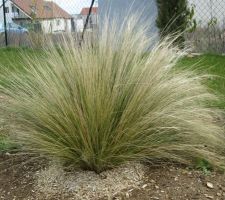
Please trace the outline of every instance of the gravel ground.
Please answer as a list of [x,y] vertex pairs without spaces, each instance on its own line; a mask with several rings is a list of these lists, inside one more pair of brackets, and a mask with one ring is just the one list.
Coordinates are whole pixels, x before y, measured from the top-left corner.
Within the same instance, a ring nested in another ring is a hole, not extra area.
[[110,199],[121,196],[125,192],[131,191],[135,188],[139,189],[144,185],[145,174],[147,167],[139,163],[129,163],[125,165],[111,170],[109,170],[99,174],[89,171],[84,171],[80,170],[76,171],[66,172],[59,166],[55,164],[51,164],[49,168],[43,170],[37,173],[36,172],[37,178],[36,191],[40,194],[47,199],[54,197],[61,197],[61,199],[78,199],[87,200]]
[[[37,159],[33,159],[29,156],[25,155],[19,155],[1,154],[0,159],[0,199],[5,200],[51,200],[66,199],[71,200],[96,199],[103,200],[112,199],[117,200],[121,199],[140,200],[193,200],[191,199],[206,200],[212,199],[219,200],[225,200],[225,175],[219,173],[213,172],[206,175],[202,172],[187,169],[183,167],[172,166],[156,167],[145,166],[138,164],[132,164],[98,175],[91,172],[62,172],[60,168],[55,166],[47,167],[47,160]],[[57,187],[57,192],[50,193],[43,195],[44,189],[52,192],[54,187]]]

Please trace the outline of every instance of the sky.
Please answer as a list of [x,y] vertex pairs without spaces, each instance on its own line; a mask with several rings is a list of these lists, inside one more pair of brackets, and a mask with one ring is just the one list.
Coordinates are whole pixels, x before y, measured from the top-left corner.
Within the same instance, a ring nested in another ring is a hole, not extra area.
[[91,3],[91,0],[52,0],[55,2],[68,12],[71,14],[79,14],[82,8],[85,7],[89,7]]
[[[193,6],[194,3],[196,12],[195,13],[195,17],[199,23],[200,22],[203,25],[207,24],[211,18],[211,15],[217,18],[219,24],[224,24],[225,22],[225,0],[188,0],[189,4]],[[85,7],[89,7],[91,3],[91,0],[52,0],[57,3],[68,12],[71,14],[79,14],[82,8]],[[99,0],[99,2],[105,1],[103,0]],[[116,0],[108,0],[113,2]],[[118,3],[117,8],[120,7]],[[123,1],[125,0],[121,0],[119,1]],[[132,0],[127,0],[130,1]],[[135,0],[138,1],[140,0]]]

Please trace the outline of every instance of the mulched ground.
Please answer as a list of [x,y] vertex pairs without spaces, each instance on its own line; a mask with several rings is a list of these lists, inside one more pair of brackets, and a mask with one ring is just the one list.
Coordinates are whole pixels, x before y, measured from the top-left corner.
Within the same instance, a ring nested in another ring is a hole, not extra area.
[[3,200],[31,200],[36,199],[35,193],[33,189],[34,183],[34,177],[33,175],[39,170],[40,170],[45,167],[45,165],[42,160],[41,162],[26,155],[19,155],[13,156],[15,155],[5,154],[0,154],[0,199]]
[[[225,175],[213,172],[207,175],[202,172],[189,170],[182,167],[169,166],[165,167],[150,167],[146,174],[146,179],[141,189],[133,189],[126,191],[120,196],[114,198],[114,199],[147,200],[192,200],[196,199],[201,200],[207,200],[211,199],[220,200],[225,200]],[[46,167],[46,161],[34,159],[26,155],[22,155],[16,156],[8,154],[0,154],[0,200],[31,200],[42,199],[35,194],[34,187],[34,174],[38,171]]]
[[203,200],[211,199],[220,200],[225,200],[225,176],[221,174],[217,173],[211,173],[207,175],[202,172],[196,171],[192,171],[185,169],[173,167],[166,167],[162,168],[152,169],[151,167],[146,175],[148,179],[146,187],[142,190],[134,191],[132,197],[129,199],[136,200],[147,200],[151,199],[160,200],[194,200],[192,199]]

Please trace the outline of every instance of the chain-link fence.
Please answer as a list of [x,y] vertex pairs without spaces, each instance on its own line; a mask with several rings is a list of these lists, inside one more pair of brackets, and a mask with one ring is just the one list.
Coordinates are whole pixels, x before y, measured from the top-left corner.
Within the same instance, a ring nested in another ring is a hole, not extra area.
[[87,32],[91,32],[97,28],[98,20],[98,5],[97,1],[87,0],[19,0],[0,0],[0,46],[9,45],[13,45],[20,46],[29,45],[30,41],[34,39],[36,42],[40,42],[37,40],[38,36],[51,34],[55,37],[64,33],[75,33],[81,35],[81,37],[84,30]]
[[189,0],[189,3],[190,7],[194,9],[194,15],[193,20],[197,21],[196,22],[195,28],[188,33],[187,34],[187,40],[191,45],[196,52],[204,52],[221,53],[225,53],[225,0]]
[[[29,45],[30,41],[34,41],[38,44],[40,36],[52,34],[56,38],[63,33],[72,33],[77,34],[82,38],[85,29],[85,33],[92,32],[97,29],[101,15],[98,15],[99,11],[98,7],[99,7],[107,0],[99,0],[99,6],[97,0],[18,0],[0,0],[0,46],[11,45],[22,46]],[[193,27],[186,35],[187,43],[191,45],[196,52],[204,52],[225,53],[225,0],[188,0],[189,5],[194,11],[193,21],[196,22]],[[113,6],[118,8],[112,8],[115,10],[123,10],[127,9],[127,5],[142,5],[142,7],[150,9],[145,13],[157,13],[157,9],[154,5],[156,0],[151,0],[147,1],[143,0],[123,0],[123,2],[116,0],[111,0]],[[149,19],[149,24],[153,27],[155,23],[154,20]],[[145,5],[151,1],[152,9],[147,6]],[[134,1],[138,3],[133,4]],[[126,8],[120,8],[124,6]]]

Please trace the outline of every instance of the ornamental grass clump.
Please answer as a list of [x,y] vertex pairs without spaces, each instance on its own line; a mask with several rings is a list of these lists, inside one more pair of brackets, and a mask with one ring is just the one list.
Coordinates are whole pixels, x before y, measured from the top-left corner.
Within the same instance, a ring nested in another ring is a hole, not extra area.
[[25,63],[22,69],[18,70],[6,71],[0,75],[1,84],[0,92],[8,97],[9,102],[4,108],[5,120],[11,115],[9,123],[13,124],[13,138],[23,147],[24,151],[36,153],[54,160],[58,160],[63,164],[70,165],[84,169],[93,170],[98,173],[130,161],[173,161],[188,164],[192,164],[196,159],[203,158],[215,166],[221,166],[224,162],[223,152],[225,143],[223,130],[218,124],[219,113],[212,108],[208,108],[209,102],[217,99],[203,83],[207,76],[195,75],[192,71],[176,69],[177,61],[186,53],[172,46],[173,41],[169,40],[163,41],[153,45],[154,41],[148,35],[147,28],[143,26],[135,28],[135,19],[132,18],[119,27],[114,23],[104,25],[94,41],[85,40],[80,47],[76,40],[64,38],[57,47],[52,43],[48,44],[41,54],[29,54],[21,53]]

